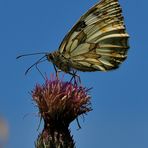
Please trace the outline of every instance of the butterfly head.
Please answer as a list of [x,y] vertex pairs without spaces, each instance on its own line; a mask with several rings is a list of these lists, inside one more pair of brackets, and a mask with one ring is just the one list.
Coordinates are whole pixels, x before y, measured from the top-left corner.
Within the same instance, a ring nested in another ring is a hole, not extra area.
[[46,57],[48,61],[54,63],[58,61],[60,59],[58,58],[60,55],[58,51],[56,51],[54,52],[45,54]]

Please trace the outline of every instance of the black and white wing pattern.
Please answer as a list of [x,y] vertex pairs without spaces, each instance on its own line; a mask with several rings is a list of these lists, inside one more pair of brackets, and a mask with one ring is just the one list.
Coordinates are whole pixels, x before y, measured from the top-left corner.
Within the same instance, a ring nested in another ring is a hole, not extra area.
[[119,65],[126,59],[127,55],[127,51],[129,47],[128,44],[128,40],[129,36],[126,32],[126,27],[125,27],[121,8],[119,3],[118,0],[101,0],[101,2],[97,4],[93,7],[85,14],[84,14],[71,30],[65,37],[60,46],[58,52],[60,54],[70,63],[70,67],[81,71],[95,71],[99,70],[102,71],[106,71],[118,68]]

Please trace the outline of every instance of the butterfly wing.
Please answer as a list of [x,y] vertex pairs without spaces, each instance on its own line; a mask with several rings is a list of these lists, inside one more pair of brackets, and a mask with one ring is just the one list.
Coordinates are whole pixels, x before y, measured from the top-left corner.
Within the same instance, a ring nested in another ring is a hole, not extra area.
[[118,0],[102,0],[101,2],[97,4],[93,7],[85,14],[84,14],[71,30],[65,37],[60,46],[58,52],[68,60],[70,61],[71,65],[71,67],[82,71],[94,71],[98,70],[105,71],[117,68],[126,58],[127,56],[127,51],[129,47],[128,44],[128,40],[129,36],[126,32],[126,30],[123,19],[121,7],[120,6]]

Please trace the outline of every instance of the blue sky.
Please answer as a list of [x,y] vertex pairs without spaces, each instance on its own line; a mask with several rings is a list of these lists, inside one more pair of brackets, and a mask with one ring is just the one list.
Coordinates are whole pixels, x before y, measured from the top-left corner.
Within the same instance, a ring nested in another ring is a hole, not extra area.
[[[67,0],[43,0],[0,0],[0,81],[1,83],[0,88],[1,92],[0,97],[0,115],[6,118],[9,124],[10,133],[7,148],[33,148],[38,133],[37,129],[39,122],[37,115],[38,112],[34,105],[28,92],[32,90],[37,81],[38,82],[43,83],[43,79],[35,68],[25,77],[24,72],[38,57],[28,57],[18,61],[15,59],[18,54],[46,51],[52,51],[58,48],[61,41],[67,32],[74,24],[82,14],[86,12],[89,8],[95,4],[99,0],[75,0],[71,1]],[[138,1],[120,0],[123,11],[128,32],[130,35],[130,48],[127,59],[118,70],[106,73],[99,72],[89,73],[80,73],[84,85],[88,87],[93,87],[92,93],[92,103],[93,111],[86,116],[84,121],[80,119],[82,129],[78,131],[76,122],[73,122],[71,126],[72,133],[76,142],[77,148],[148,148],[148,67],[147,69],[148,62],[148,36],[148,14],[147,7],[148,1]],[[40,65],[40,69],[48,74],[50,74],[53,70],[52,65],[47,62]]]

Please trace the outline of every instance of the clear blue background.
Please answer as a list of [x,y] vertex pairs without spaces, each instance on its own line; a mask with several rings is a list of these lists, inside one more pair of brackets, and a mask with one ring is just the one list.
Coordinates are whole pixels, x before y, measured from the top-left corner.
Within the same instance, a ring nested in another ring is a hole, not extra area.
[[[82,14],[86,12],[89,8],[95,4],[98,0],[45,0],[0,0],[0,114],[5,117],[9,124],[10,132],[7,148],[33,148],[38,133],[37,129],[39,122],[38,111],[32,101],[31,97],[28,93],[34,86],[36,82],[43,83],[43,79],[35,68],[26,76],[24,75],[24,71],[35,61],[40,57],[27,57],[19,61],[15,60],[16,56],[20,54],[44,51],[52,51],[58,48],[61,41],[67,32],[74,24]],[[106,73],[99,72],[91,73],[80,73],[84,85],[88,87],[93,86],[92,95],[92,103],[93,111],[87,115],[84,122],[80,117],[82,129],[78,131],[76,121],[70,126],[75,139],[77,148],[148,148],[148,10],[147,12],[148,1],[120,0],[124,15],[127,28],[130,35],[130,47],[128,58],[118,70]],[[40,65],[40,69],[48,74],[53,72],[52,64],[46,62]]]

